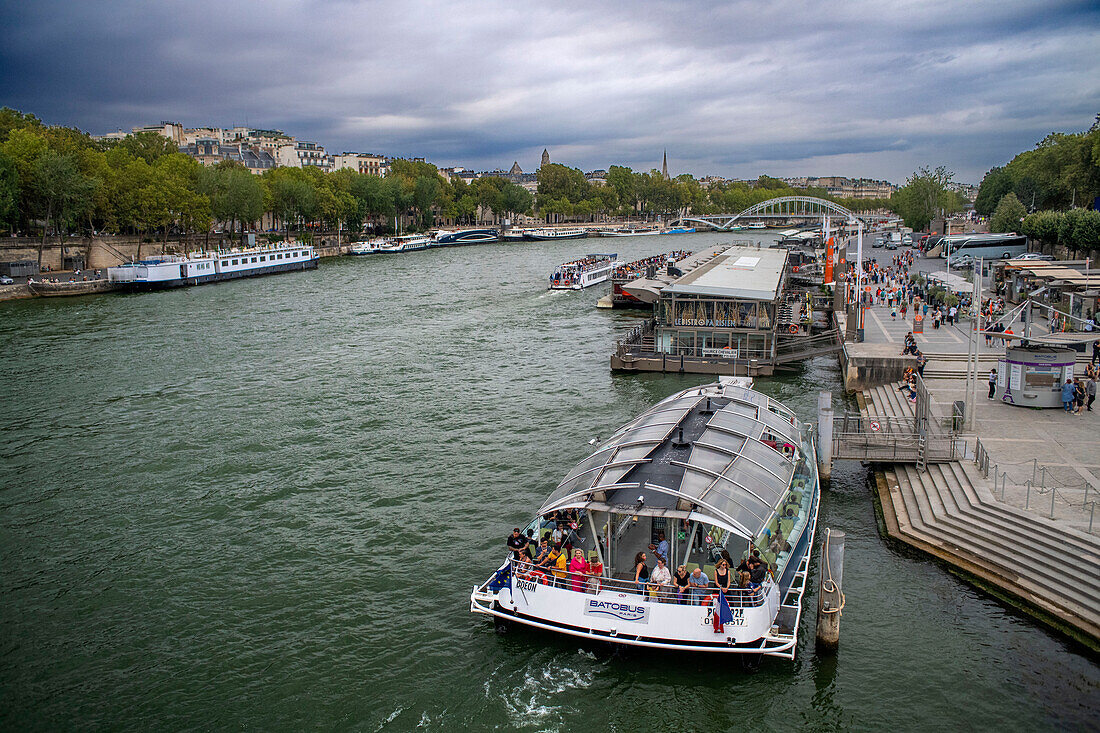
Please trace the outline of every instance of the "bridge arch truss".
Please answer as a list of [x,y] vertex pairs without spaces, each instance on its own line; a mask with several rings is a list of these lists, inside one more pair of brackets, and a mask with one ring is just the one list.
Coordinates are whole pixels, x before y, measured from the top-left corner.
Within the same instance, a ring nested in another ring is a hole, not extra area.
[[751,219],[815,219],[826,217],[855,221],[859,218],[848,209],[834,202],[812,196],[790,196],[776,198],[754,204],[737,214],[723,214],[680,217],[677,223],[700,223],[727,232],[740,221]]

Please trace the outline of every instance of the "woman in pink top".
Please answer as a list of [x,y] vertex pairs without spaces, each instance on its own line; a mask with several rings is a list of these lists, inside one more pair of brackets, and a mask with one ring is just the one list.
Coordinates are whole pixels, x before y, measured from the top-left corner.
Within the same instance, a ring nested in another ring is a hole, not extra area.
[[571,574],[572,591],[579,592],[583,590],[586,579],[582,577],[588,570],[588,564],[584,558],[583,550],[578,549],[574,549],[573,557],[569,564],[568,569]]

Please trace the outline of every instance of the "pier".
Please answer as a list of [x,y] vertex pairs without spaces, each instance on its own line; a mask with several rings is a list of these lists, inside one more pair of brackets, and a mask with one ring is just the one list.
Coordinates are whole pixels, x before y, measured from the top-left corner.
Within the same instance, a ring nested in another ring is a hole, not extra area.
[[[928,361],[913,403],[898,390],[898,380],[913,358],[899,356],[911,322],[891,319],[889,310],[881,306],[866,310],[863,343],[845,342],[840,358],[859,409],[832,419],[832,459],[855,459],[875,464],[875,486],[886,534],[944,562],[993,595],[1032,614],[1094,650],[1100,647],[1100,518],[1095,517],[1100,481],[1100,459],[1095,454],[1098,413],[1075,416],[1059,410],[1028,409],[986,398],[986,377],[1004,354],[1004,345],[978,339],[976,400],[972,381],[968,398],[967,363],[970,321],[914,335]],[[1088,357],[1079,353],[1076,372],[1083,373]],[[845,317],[840,314],[840,329],[845,330]]]

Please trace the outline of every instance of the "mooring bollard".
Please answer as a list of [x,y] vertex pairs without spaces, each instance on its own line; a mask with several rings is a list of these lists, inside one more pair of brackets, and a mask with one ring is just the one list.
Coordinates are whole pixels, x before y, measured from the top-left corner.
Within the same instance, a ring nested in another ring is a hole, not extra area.
[[825,650],[835,650],[839,643],[841,613],[845,603],[842,585],[845,533],[827,528],[821,552],[819,593],[816,638],[817,648]]
[[831,472],[833,432],[833,413],[831,392],[821,391],[819,395],[818,404],[818,438],[817,448],[820,476],[825,479],[829,479]]

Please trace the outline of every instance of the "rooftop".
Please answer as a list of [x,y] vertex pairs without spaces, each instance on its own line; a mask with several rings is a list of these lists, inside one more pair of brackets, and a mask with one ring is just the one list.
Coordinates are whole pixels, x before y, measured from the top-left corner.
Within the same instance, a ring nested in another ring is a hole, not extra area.
[[715,297],[742,298],[770,301],[777,297],[788,256],[787,250],[778,248],[760,249],[749,247],[730,247],[707,263],[678,279],[665,289],[665,293],[702,295]]

